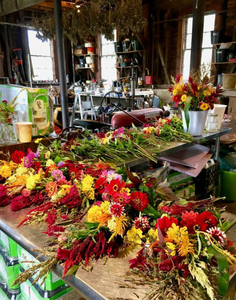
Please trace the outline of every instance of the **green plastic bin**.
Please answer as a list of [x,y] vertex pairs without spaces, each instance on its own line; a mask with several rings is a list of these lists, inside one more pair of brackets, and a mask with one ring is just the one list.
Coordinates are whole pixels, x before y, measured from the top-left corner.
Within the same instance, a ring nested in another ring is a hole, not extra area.
[[19,269],[20,265],[18,264],[18,260],[14,258],[8,257],[6,253],[3,252],[1,253],[2,248],[1,250],[0,248],[0,277],[3,282],[7,285],[8,289],[13,290],[15,290],[19,288],[20,287],[16,285],[12,286],[13,281],[18,277],[16,276],[20,273]]
[[7,235],[2,231],[0,229],[0,244],[7,252],[7,254],[11,257],[17,257],[17,243],[13,240]]
[[220,196],[222,197],[226,197],[225,201],[226,200],[228,202],[234,202],[236,199],[236,187],[235,189],[236,183],[236,173],[232,172],[224,171],[225,170],[220,170]]
[[[56,294],[50,297],[49,293],[38,288],[37,285],[33,286],[28,280],[25,282],[24,282],[20,285],[21,293],[25,300],[64,300],[68,299],[68,293],[69,295],[72,291],[72,287],[68,287]],[[79,298],[73,297],[74,300],[76,300]]]

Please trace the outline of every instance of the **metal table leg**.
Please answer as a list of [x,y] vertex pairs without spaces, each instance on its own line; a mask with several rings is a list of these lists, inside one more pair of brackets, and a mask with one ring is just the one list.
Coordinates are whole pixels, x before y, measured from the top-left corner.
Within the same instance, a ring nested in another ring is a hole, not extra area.
[[219,156],[220,144],[220,137],[217,137],[215,143],[215,160],[218,161],[219,160]]

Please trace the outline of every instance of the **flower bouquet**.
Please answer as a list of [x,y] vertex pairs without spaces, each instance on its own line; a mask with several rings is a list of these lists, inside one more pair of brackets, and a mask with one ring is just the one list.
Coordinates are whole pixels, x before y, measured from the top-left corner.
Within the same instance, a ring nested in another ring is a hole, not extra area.
[[6,103],[8,102],[4,100],[1,102],[0,103],[0,144],[4,144],[9,143],[16,142],[16,139],[14,125],[14,110],[16,105],[14,100],[10,103]]
[[[174,106],[182,109],[182,113],[185,129],[185,131],[189,131],[190,133],[194,133],[194,127],[200,127],[200,123],[202,123],[202,128],[198,129],[201,134],[195,134],[197,135],[201,135],[203,131],[207,115],[207,111],[214,108],[214,104],[216,103],[216,98],[223,92],[221,86],[213,87],[212,81],[209,77],[207,73],[202,74],[196,73],[193,77],[189,76],[188,82],[184,82],[180,73],[175,79],[172,77],[173,86],[168,88],[172,95],[172,101],[174,102]],[[194,116],[195,115],[196,124],[192,124]],[[193,111],[197,113],[189,113]],[[199,119],[202,118],[202,121]]]
[[229,265],[236,267],[235,249],[232,242],[228,240],[225,233],[236,222],[230,223],[222,219],[219,212],[214,208],[212,199],[208,199],[198,202],[191,201],[181,205],[174,204],[170,206],[165,206],[161,207],[162,215],[157,221],[155,227],[157,233],[157,237],[154,241],[149,239],[144,243],[136,258],[130,261],[130,266],[136,274],[143,279],[145,284],[151,284],[152,290],[146,299],[158,299],[162,300],[167,299],[212,299],[210,300],[221,299],[228,293],[229,279]]

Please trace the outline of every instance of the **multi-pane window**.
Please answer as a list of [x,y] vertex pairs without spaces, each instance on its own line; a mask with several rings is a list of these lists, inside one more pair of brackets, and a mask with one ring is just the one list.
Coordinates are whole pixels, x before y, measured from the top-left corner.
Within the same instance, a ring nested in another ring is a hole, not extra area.
[[33,80],[40,81],[52,80],[54,79],[53,64],[53,57],[52,44],[50,40],[44,41],[44,42],[36,37],[36,31],[32,30],[28,30],[28,38],[29,48],[34,75],[33,76]]
[[114,43],[116,40],[116,31],[114,31],[114,40],[112,41],[106,39],[104,35],[101,35],[101,78],[105,80],[112,81],[118,80],[117,79],[116,60],[116,56],[114,47]]
[[[215,14],[204,15],[204,24],[203,33],[202,50],[201,61],[201,65],[207,65],[211,64],[212,60],[212,51],[211,36],[210,31],[214,30],[215,20]],[[188,79],[190,71],[191,46],[192,40],[192,29],[193,19],[194,18],[190,17],[186,19],[186,33],[184,42],[183,57],[183,79],[186,80]]]

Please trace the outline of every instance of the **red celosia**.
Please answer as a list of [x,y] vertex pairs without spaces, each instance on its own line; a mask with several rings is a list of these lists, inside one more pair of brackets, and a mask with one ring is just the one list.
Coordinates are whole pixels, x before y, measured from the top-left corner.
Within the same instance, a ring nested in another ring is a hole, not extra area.
[[79,210],[81,207],[82,202],[82,198],[80,196],[78,192],[78,190],[76,186],[72,186],[70,189],[69,193],[62,198],[58,200],[58,206],[62,206],[60,205],[66,206],[70,209],[71,208],[75,208],[75,207]]
[[165,216],[162,216],[164,217],[158,219],[156,224],[155,229],[157,229],[158,224],[159,226],[159,227],[163,235],[164,236],[165,236],[168,229],[169,228],[171,227],[173,223],[177,225],[178,225],[178,221],[177,219],[173,217],[169,217],[169,218]]
[[63,232],[65,231],[65,227],[61,226],[54,225],[50,226],[46,231],[42,232],[48,235],[48,236],[52,236],[57,237]]
[[7,188],[5,186],[1,185],[0,186],[0,207],[6,206],[7,205],[11,202],[12,196],[9,196],[7,193]]
[[138,254],[136,258],[129,260],[129,264],[130,264],[129,268],[137,268],[143,271],[148,268],[150,268],[151,264],[149,263],[147,263],[145,256],[143,254],[144,248],[143,248],[136,254]]
[[142,192],[137,191],[132,193],[131,194],[130,205],[136,210],[138,210],[142,211],[148,206],[149,202],[149,201],[148,197],[146,193],[142,193]]
[[62,249],[60,246],[57,251],[57,258],[58,262],[60,260],[66,261],[65,260],[69,259],[71,251],[72,250]]
[[19,164],[21,163],[22,159],[25,155],[26,154],[21,151],[15,150],[17,151],[14,151],[11,155],[11,160],[16,163]]
[[106,179],[103,177],[101,177],[97,179],[95,183],[95,187],[94,185],[95,189],[97,189],[100,195],[101,194],[104,192],[105,188],[108,184]]
[[78,240],[74,245],[73,249],[70,252],[70,254],[69,259],[66,259],[64,267],[64,271],[63,275],[65,276],[69,269],[75,265],[79,265],[81,263],[80,262],[84,261],[86,267],[89,263],[91,258],[96,259],[96,260],[100,258],[105,255],[116,257],[117,257],[119,245],[118,242],[114,241],[107,243],[107,238],[105,232],[101,229],[98,234],[93,237],[89,236],[87,238]]
[[49,212],[48,210],[45,221],[46,222],[48,226],[50,226],[55,223],[57,217],[57,213],[56,209],[52,208]]

